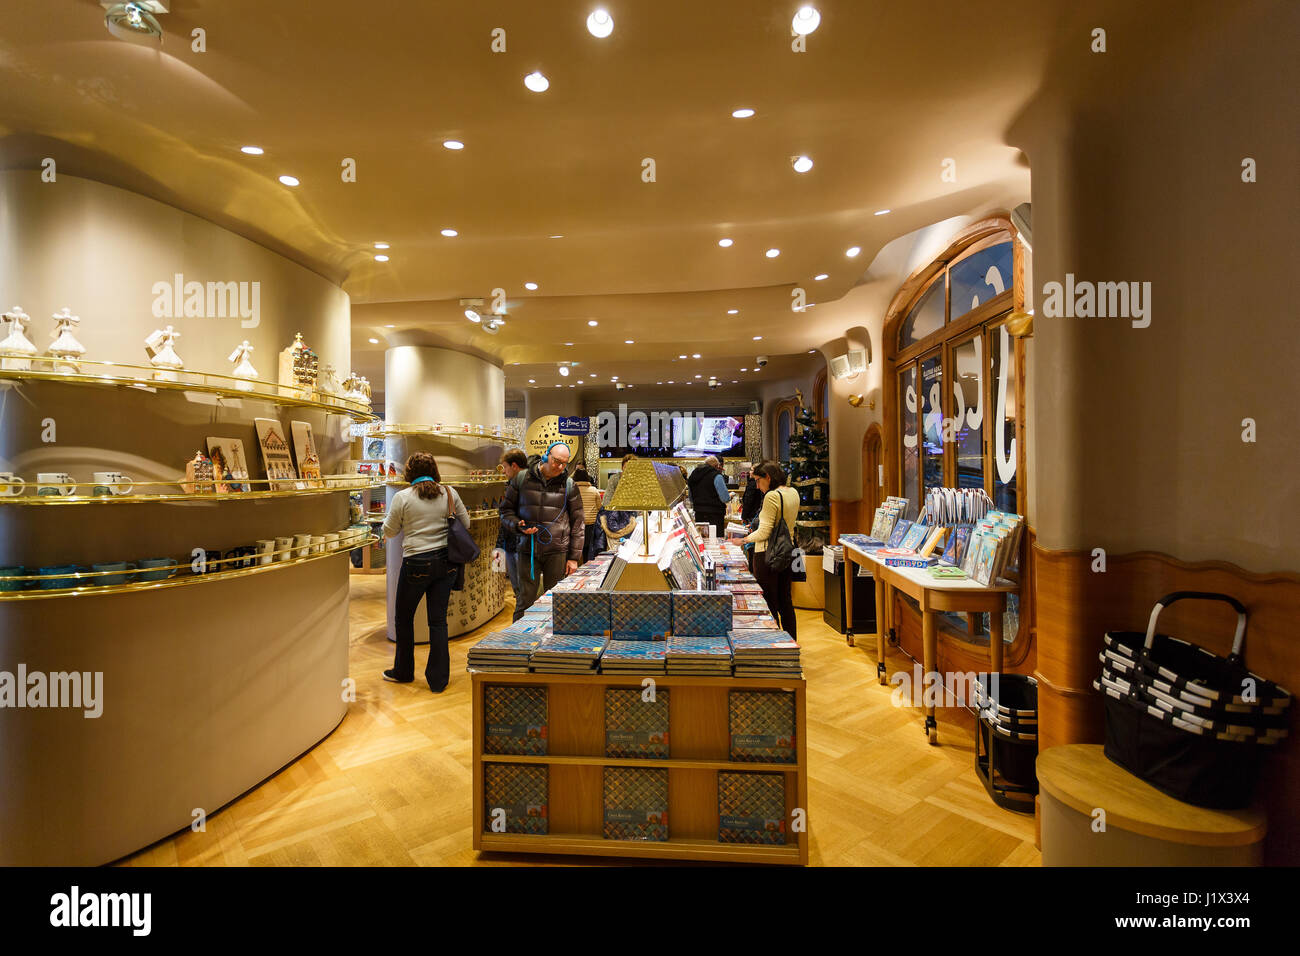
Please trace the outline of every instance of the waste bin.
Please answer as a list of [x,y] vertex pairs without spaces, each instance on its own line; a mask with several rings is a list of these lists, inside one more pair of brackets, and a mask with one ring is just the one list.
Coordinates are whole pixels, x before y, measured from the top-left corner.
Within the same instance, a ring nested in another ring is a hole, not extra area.
[[[825,623],[841,634],[846,633],[845,566],[842,548],[837,546],[827,546],[823,553],[824,562],[827,554],[834,563],[834,571],[825,568],[823,563],[824,589],[824,607],[823,616]],[[873,633],[876,628],[875,591],[873,577],[858,574],[859,567],[854,564],[854,575],[852,583],[853,611],[852,631],[856,633]]]

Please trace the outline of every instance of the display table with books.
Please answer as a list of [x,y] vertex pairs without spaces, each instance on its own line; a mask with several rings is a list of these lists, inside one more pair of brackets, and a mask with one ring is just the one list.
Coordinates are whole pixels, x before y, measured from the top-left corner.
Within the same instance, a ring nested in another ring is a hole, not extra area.
[[[866,568],[875,580],[877,665],[878,680],[882,685],[888,682],[885,659],[886,636],[893,630],[892,588],[917,601],[922,617],[922,665],[925,675],[935,671],[937,664],[938,613],[964,613],[973,626],[974,616],[988,612],[990,672],[1000,674],[1003,664],[1003,618],[1007,594],[1018,592],[1019,584],[1000,577],[1017,551],[1022,518],[980,507],[988,500],[979,492],[937,488],[927,495],[925,519],[913,523],[901,517],[907,500],[891,498],[877,511],[872,535],[850,534],[840,535],[849,580],[855,564]],[[938,743],[934,704],[925,703],[924,729],[931,744]],[[846,620],[853,621],[852,593],[846,593]],[[936,552],[946,539],[947,545],[940,558]],[[852,642],[851,628],[846,635]]]
[[735,545],[719,544],[710,552],[718,583],[717,590],[615,591],[609,585],[614,556],[602,554],[545,594],[516,622],[477,643],[467,655],[472,681],[475,850],[806,864],[808,856],[805,691],[797,642],[776,627]]

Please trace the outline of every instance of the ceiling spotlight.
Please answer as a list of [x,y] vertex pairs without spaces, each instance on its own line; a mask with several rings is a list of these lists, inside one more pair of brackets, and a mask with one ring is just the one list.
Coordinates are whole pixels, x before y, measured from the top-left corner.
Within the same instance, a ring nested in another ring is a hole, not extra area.
[[792,164],[795,171],[799,173],[804,173],[810,170],[814,164],[810,157],[804,156],[799,156],[792,159]]
[[625,344],[632,345],[630,344],[635,344],[633,340],[625,340]]
[[729,309],[728,311],[727,309],[727,314],[731,315],[738,314],[738,310],[736,309]]
[[589,15],[586,22],[587,29],[595,38],[606,38],[611,34],[614,26],[613,20],[609,13],[602,8],[598,8]]
[[891,213],[891,209],[883,209],[875,212],[874,215],[879,216]]
[[559,374],[565,377],[569,376],[570,372],[568,365],[559,365]]
[[820,23],[820,13],[811,5],[805,5],[799,9],[792,21],[792,27],[796,34],[808,35],[815,31]]
[[162,45],[162,29],[153,14],[168,13],[167,4],[158,0],[134,0],[130,2],[112,2],[101,0],[101,5],[106,9],[105,24],[109,32],[114,36],[129,42],[157,47]]
[[527,75],[524,79],[525,86],[531,91],[540,93],[546,91],[549,87],[549,81],[541,72],[535,71]]
[[662,385],[663,383],[664,382],[660,381],[655,384],[659,385]]
[[861,248],[858,246],[853,246],[845,251],[846,257],[853,258],[857,257],[861,253]]
[[733,111],[731,115],[735,118],[749,118],[755,115],[755,111],[750,108],[741,108]]
[[740,371],[743,372],[748,372],[748,368],[741,368]]
[[730,248],[733,244],[733,240],[729,238],[723,238],[718,241],[718,245],[723,248]]
[[525,282],[525,288],[530,291],[536,291],[538,288],[538,284],[534,282]]
[[775,248],[771,248],[766,251],[765,256],[768,258],[777,258],[780,254],[780,250]]
[[683,354],[678,356],[681,359],[686,359],[687,357],[687,355]]
[[585,384],[584,380],[583,379],[579,379],[577,382],[577,384]]
[[828,278],[828,274],[823,273],[818,275],[814,277],[814,281],[820,281],[824,280]]
[[296,177],[285,175],[280,175],[278,181],[287,186],[294,187],[298,186],[300,182]]
[[379,344],[379,340],[376,338],[369,338],[368,341],[371,344]]
[[698,379],[702,377],[702,375],[700,374],[696,374],[695,373],[694,378]]
[[444,141],[442,145],[449,150],[460,150],[464,149],[464,143],[460,141],[452,139],[449,139]]
[[674,380],[668,380],[668,384],[675,384]]
[[464,312],[465,317],[471,321],[476,323],[481,321],[481,318],[478,312],[473,309],[465,309]]
[[758,341],[762,340],[763,336],[759,335],[753,336],[753,341]]
[[592,319],[587,322],[588,326],[593,327],[598,326],[598,320]]
[[386,323],[385,328],[395,328],[395,324],[387,324]]
[[692,357],[695,359],[699,359],[701,358],[701,354],[699,353],[694,353]]
[[445,237],[454,237],[458,236],[457,230],[448,228],[441,229],[441,235]]
[[385,262],[389,261],[389,256],[384,254],[376,254],[374,257],[375,261],[380,262]]
[[564,345],[567,346],[572,346],[575,344],[572,342],[565,342]]
[[535,384],[535,379],[529,379],[528,382],[530,384]]
[[241,147],[241,152],[250,155],[264,155],[264,149],[257,146],[249,145]]
[[550,239],[555,239],[564,238],[564,234],[554,234],[547,237]]
[[373,244],[375,249],[385,250],[390,248],[390,244],[386,242],[377,242]]

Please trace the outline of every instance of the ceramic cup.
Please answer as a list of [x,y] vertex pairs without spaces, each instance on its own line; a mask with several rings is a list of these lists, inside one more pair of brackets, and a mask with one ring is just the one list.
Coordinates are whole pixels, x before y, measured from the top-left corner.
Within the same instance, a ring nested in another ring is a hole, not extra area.
[[255,562],[256,548],[248,546],[244,546],[229,550],[224,554],[225,560],[218,570],[230,570],[246,568],[253,566]]
[[0,591],[17,591],[26,589],[34,582],[12,580],[8,579],[27,575],[27,571],[24,567],[16,566],[0,567]]
[[92,490],[92,496],[127,495],[133,491],[133,479],[120,473],[114,472],[93,472],[94,483]]
[[294,537],[278,537],[274,539],[275,551],[278,552],[275,556],[275,560],[281,562],[290,560],[293,556]]
[[337,533],[329,533],[324,536],[324,551],[329,552],[333,552],[339,550],[341,534]]
[[74,588],[83,586],[88,582],[67,576],[65,575],[74,574],[83,569],[75,565],[41,567],[38,573],[43,578],[38,585],[40,589],[55,589]]
[[25,481],[14,473],[3,470],[0,474],[0,496],[17,496],[22,494],[25,486]]
[[299,558],[303,558],[308,556],[311,550],[311,544],[312,536],[309,534],[295,534],[293,542],[294,546],[294,557]]
[[142,581],[157,581],[166,579],[174,575],[176,570],[167,569],[179,562],[172,558],[154,558],[140,561],[138,565],[140,570],[137,576]]
[[[77,490],[72,486],[74,479],[66,473],[38,473],[38,496],[54,496],[59,495],[70,496]],[[58,487],[65,484],[70,487]]]
[[258,565],[270,565],[273,561],[273,553],[277,547],[277,543],[275,539],[259,539],[256,543],[257,547]]
[[325,539],[323,535],[311,535],[311,554],[317,554],[322,553],[324,549]]
[[[92,564],[92,570],[96,572],[126,572],[135,570],[135,564],[128,562],[112,562]],[[127,573],[113,573],[90,579],[95,586],[118,585],[127,583],[131,575]]]

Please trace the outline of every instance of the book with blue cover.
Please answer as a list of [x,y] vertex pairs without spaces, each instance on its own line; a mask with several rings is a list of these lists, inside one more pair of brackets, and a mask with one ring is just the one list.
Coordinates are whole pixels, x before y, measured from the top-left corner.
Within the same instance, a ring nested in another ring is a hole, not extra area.
[[671,629],[673,633],[699,636],[714,635],[724,637],[731,628],[732,612],[732,598],[729,592],[716,590],[705,591],[687,590],[672,592],[672,618]]
[[900,519],[895,525],[892,533],[886,545],[891,548],[897,548],[901,546],[905,538],[913,525],[913,522],[905,519]]
[[519,833],[544,834],[548,832],[548,767],[543,764],[514,764],[487,762],[483,764],[484,786],[484,831],[491,833]]
[[601,673],[664,673],[666,653],[666,642],[662,640],[637,640],[610,640],[600,660]]
[[871,551],[884,546],[887,537],[879,539],[865,535],[855,533],[853,534],[841,534],[838,539],[841,544],[846,545],[860,551]]
[[665,841],[669,839],[668,822],[668,773],[667,769],[622,767],[604,767],[603,834],[606,839],[652,841]]
[[552,635],[534,649],[530,664],[534,673],[594,673],[598,660],[609,639],[603,635]]
[[730,733],[730,759],[734,761],[796,763],[795,720],[795,700],[793,691],[746,691],[732,690],[728,694],[729,729]]
[[671,675],[692,676],[730,676],[732,671],[732,655],[730,643],[726,636],[698,636],[673,634],[667,641],[666,672]]
[[910,526],[899,547],[902,549],[910,551],[917,551],[924,543],[930,531],[929,527],[918,522]]
[[484,689],[484,732],[483,749],[485,753],[545,755],[547,751],[547,687],[532,685],[486,685]]
[[782,845],[786,844],[785,807],[785,774],[735,771],[718,771],[718,784],[719,842],[755,844]]
[[751,630],[767,631],[778,629],[778,623],[775,617],[769,613],[765,612],[753,613],[748,612],[744,613],[733,613],[733,634],[738,631]]
[[944,552],[940,560],[942,564],[957,567],[961,566],[965,553],[965,549],[969,541],[971,530],[966,526],[961,526],[956,528],[949,538]]
[[642,688],[607,688],[605,692],[605,756],[610,757],[651,758],[668,758],[670,754],[669,733],[669,711],[670,689],[658,689],[652,700],[646,699]]
[[611,636],[619,641],[638,640],[663,640],[672,629],[672,591],[627,591],[611,593]]
[[611,599],[608,591],[568,590],[554,593],[552,612],[554,634],[608,635],[610,631]]
[[732,646],[734,659],[738,662],[744,657],[759,656],[781,658],[797,658],[800,653],[800,646],[787,631],[776,629],[756,629],[752,630],[734,630],[728,635]]

